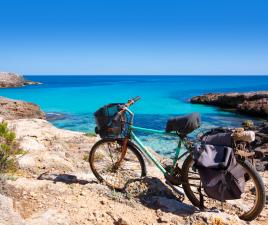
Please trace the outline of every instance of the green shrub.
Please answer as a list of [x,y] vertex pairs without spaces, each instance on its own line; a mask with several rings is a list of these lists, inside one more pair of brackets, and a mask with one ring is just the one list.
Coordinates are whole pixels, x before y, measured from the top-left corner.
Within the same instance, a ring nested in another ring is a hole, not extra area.
[[22,155],[26,153],[26,152],[20,149],[19,149],[18,145],[16,141],[16,137],[15,133],[9,130],[6,122],[2,122],[1,124],[0,122],[0,173],[11,172],[15,172],[17,168],[17,162],[16,160],[18,155]]
[[89,154],[84,154],[83,159],[84,161],[88,162],[89,160]]

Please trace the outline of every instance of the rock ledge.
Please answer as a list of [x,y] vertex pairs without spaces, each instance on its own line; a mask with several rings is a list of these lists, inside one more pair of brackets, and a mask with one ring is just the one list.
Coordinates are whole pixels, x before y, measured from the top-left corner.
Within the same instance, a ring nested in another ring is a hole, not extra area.
[[15,73],[5,72],[0,72],[0,88],[4,88],[21,87],[27,85],[31,85],[42,84],[38,82],[28,81],[23,78],[24,77],[20,75]]
[[26,102],[23,101],[10,99],[3,97],[0,96],[0,116],[4,119],[11,120],[15,119],[30,118],[45,119],[45,113],[41,110],[39,106],[35,104]]
[[225,108],[229,108],[234,109],[241,113],[254,116],[263,117],[267,117],[268,115],[268,91],[261,91],[257,92],[250,92],[240,93],[236,92],[228,93],[210,93],[199,96],[194,96],[196,97],[191,98],[190,102],[200,104],[213,105]]

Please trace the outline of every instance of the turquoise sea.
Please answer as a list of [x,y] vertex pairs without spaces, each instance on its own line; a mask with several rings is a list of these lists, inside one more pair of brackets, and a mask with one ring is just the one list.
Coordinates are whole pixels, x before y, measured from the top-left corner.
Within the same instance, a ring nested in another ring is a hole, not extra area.
[[[95,126],[93,114],[98,108],[107,103],[120,102],[126,102],[128,99],[139,95],[142,99],[131,108],[135,115],[135,125],[164,130],[167,119],[174,116],[195,112],[200,112],[203,123],[201,130],[215,126],[228,126],[230,127],[239,126],[243,120],[252,118],[234,113],[230,111],[225,111],[215,107],[191,104],[187,101],[193,96],[211,92],[224,92],[268,90],[268,76],[25,76],[26,79],[42,82],[42,85],[28,86],[20,88],[4,89],[0,89],[0,96],[23,100],[33,102],[39,105],[48,115],[63,114],[57,118],[50,121],[58,127],[72,130],[87,131],[93,131]],[[142,139],[158,151],[164,154],[169,154],[177,143],[166,138],[160,141],[158,137],[154,135],[150,135],[140,134]],[[260,119],[253,118],[254,122],[260,122]]]

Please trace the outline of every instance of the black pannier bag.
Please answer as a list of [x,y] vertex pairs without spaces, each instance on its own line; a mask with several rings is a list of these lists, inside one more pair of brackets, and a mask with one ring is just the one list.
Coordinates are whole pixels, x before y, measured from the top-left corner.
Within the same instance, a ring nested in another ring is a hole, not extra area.
[[113,103],[104,106],[97,110],[94,114],[97,127],[95,128],[95,132],[100,135],[101,138],[121,138],[123,134],[123,132],[126,127],[127,119],[127,115],[125,114],[116,117],[117,113],[121,110],[124,104],[118,103]]
[[224,146],[233,147],[234,143],[233,138],[232,136],[233,132],[231,129],[225,128],[215,128],[211,130],[202,135],[201,140],[202,143],[212,145],[220,146]]
[[194,161],[195,161],[194,168],[197,168],[199,173],[202,185],[206,194],[211,198],[221,201],[239,199],[244,191],[245,183],[245,171],[241,165],[237,163],[234,153],[232,148],[224,146],[219,146],[200,144],[202,145],[196,145],[193,155]]
[[170,132],[175,131],[181,134],[185,135],[190,133],[196,129],[200,127],[201,121],[200,114],[198,113],[191,113],[191,114],[183,116],[179,116],[174,118],[169,119],[166,125],[166,132]]

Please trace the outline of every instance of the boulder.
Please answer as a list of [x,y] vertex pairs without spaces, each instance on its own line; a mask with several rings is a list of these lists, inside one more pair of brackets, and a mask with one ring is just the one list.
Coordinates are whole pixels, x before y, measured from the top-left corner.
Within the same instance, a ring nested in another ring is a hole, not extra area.
[[42,111],[38,105],[31,103],[18,100],[9,99],[4,97],[0,97],[0,116],[7,120],[19,119],[26,118],[30,118],[45,119],[45,113]]

